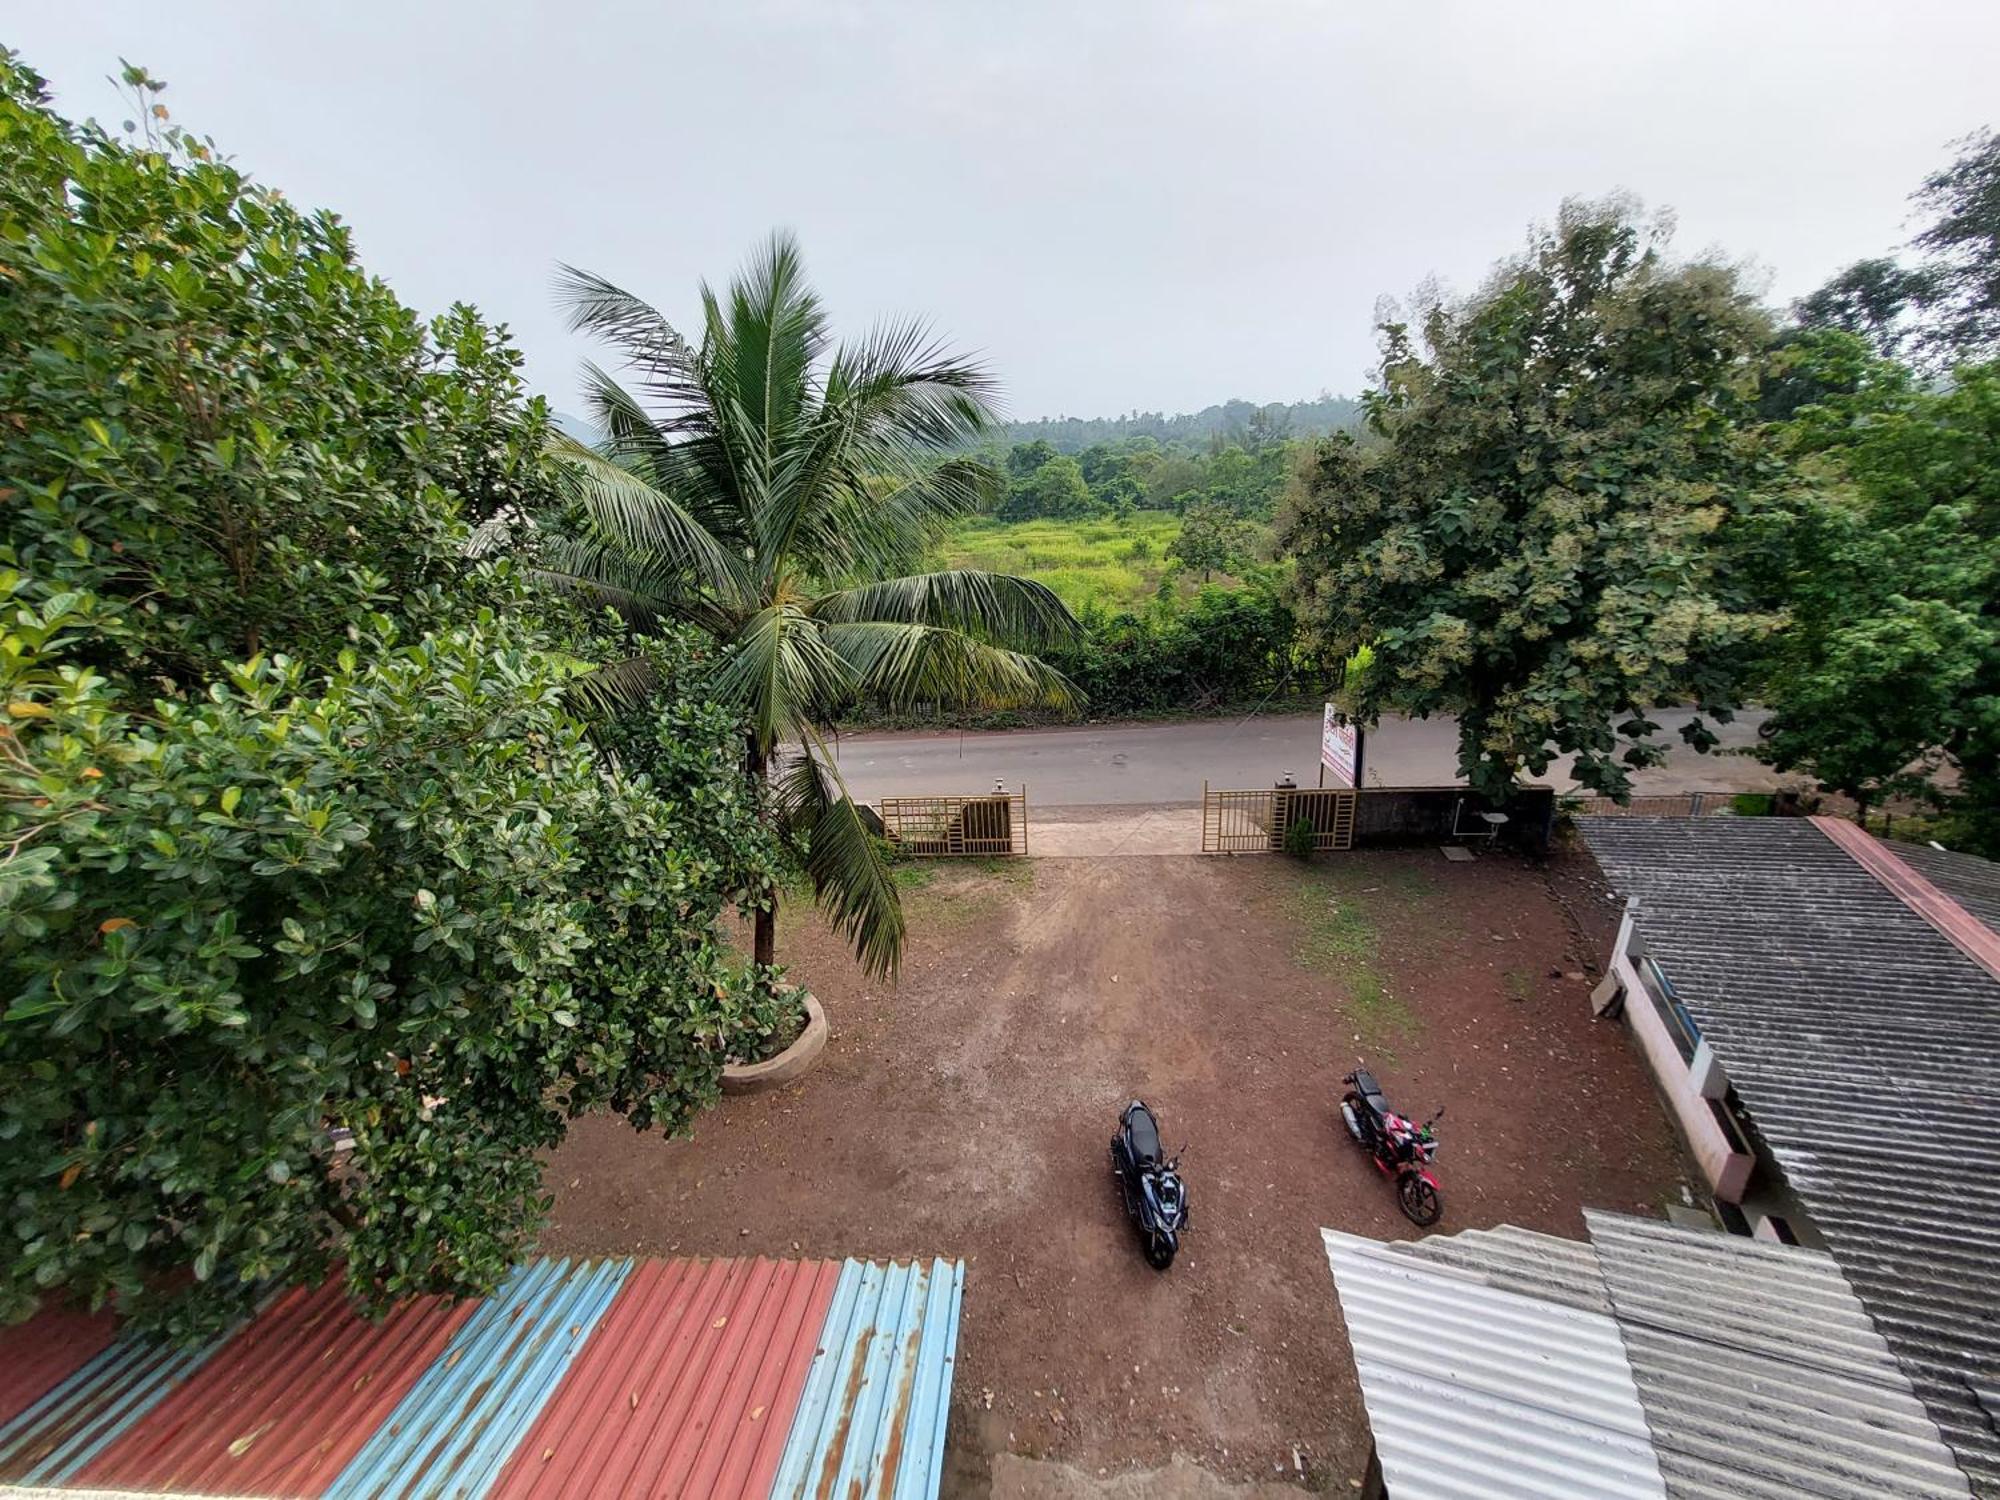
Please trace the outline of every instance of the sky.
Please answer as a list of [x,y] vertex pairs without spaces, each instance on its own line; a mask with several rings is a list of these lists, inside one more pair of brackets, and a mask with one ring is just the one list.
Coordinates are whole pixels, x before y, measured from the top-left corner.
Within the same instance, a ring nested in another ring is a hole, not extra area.
[[514,330],[535,388],[572,411],[586,343],[566,331],[550,287],[562,260],[605,274],[686,324],[702,278],[722,282],[775,226],[795,229],[838,331],[913,313],[995,368],[1011,416],[1098,416],[1357,392],[1371,363],[1375,304],[1432,278],[1467,292],[1566,197],[1626,190],[1677,217],[1676,247],[1749,262],[1773,302],[1790,301],[1856,258],[1894,251],[1911,233],[1907,195],[1967,131],[2000,121],[2000,4],[1829,0],[1436,0],[1361,5],[1344,0],[975,0],[710,0],[630,5],[453,0],[321,4],[97,1],[15,7],[0,36],[50,81],[62,112],[116,124],[125,114],[108,79],[123,56],[166,79],[173,116],[298,204],[334,209],[354,228],[363,262],[423,311],[466,299]]

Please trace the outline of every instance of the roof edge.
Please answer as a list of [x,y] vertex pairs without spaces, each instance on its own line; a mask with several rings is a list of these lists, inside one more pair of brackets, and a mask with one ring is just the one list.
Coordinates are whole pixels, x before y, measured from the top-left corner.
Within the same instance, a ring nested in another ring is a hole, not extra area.
[[1954,899],[1863,829],[1848,820],[1815,814],[1810,822],[1887,890],[1994,979],[2000,982],[2000,936],[1974,917]]

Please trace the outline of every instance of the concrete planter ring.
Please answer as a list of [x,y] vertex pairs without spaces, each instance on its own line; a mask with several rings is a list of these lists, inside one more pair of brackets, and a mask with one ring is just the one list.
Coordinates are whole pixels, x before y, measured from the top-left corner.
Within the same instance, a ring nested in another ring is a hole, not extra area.
[[778,1055],[753,1063],[729,1063],[724,1066],[720,1087],[725,1095],[748,1095],[780,1089],[798,1080],[812,1068],[823,1053],[828,1037],[828,1025],[823,1009],[812,992],[800,990],[806,1012],[806,1024],[798,1037]]

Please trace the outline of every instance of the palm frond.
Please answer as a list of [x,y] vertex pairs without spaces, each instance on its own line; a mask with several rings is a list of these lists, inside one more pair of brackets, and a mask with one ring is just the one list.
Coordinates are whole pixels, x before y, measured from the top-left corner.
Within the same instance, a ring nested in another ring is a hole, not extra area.
[[651,305],[600,276],[563,263],[557,268],[556,295],[571,330],[600,336],[620,349],[650,391],[677,409],[705,402],[699,352]]
[[716,700],[741,712],[748,719],[761,749],[767,753],[787,738],[804,737],[815,719],[827,717],[837,706],[852,701],[857,686],[848,663],[828,643],[821,628],[795,604],[771,605],[748,620],[730,643],[730,654],[709,684]]
[[783,769],[778,779],[779,802],[788,826],[806,848],[804,864],[821,911],[851,945],[865,970],[878,978],[894,978],[899,965],[905,929],[899,895],[877,845],[817,733],[809,734],[801,753]]
[[1039,706],[1066,708],[1082,703],[1082,694],[1063,674],[1036,657],[991,645],[952,629],[937,626],[876,621],[827,625],[824,632],[827,646],[845,662],[858,692],[896,709],[933,705],[987,708]]
[[594,526],[626,551],[656,557],[660,565],[686,575],[692,586],[723,598],[741,597],[746,582],[743,563],[678,502],[638,474],[560,433],[550,436],[549,449],[569,478],[571,491]]
[[815,618],[831,623],[887,622],[927,625],[972,632],[986,640],[1031,649],[1066,644],[1074,639],[1080,626],[1055,592],[1037,581],[975,570],[950,570],[902,577],[857,586],[824,596],[809,608]]
[[644,706],[659,690],[660,678],[654,663],[646,657],[633,657],[594,665],[571,680],[564,689],[564,696],[574,710],[587,717],[605,717]]

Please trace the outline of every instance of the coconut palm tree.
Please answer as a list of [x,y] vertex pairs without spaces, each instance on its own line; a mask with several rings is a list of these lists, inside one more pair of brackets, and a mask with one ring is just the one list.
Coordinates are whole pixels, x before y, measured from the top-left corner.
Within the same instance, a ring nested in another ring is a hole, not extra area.
[[[704,284],[699,339],[684,338],[652,306],[598,276],[564,266],[558,290],[573,329],[602,337],[622,354],[630,384],[587,364],[585,397],[605,440],[595,448],[556,438],[581,519],[539,552],[544,576],[604,600],[639,627],[665,619],[696,625],[725,647],[712,690],[747,723],[744,771],[800,854],[821,906],[871,973],[894,974],[905,932],[895,886],[825,744],[835,715],[863,700],[891,707],[1067,705],[1078,697],[1066,678],[1028,652],[1068,639],[1077,623],[1053,592],[1032,580],[968,570],[911,573],[947,521],[972,511],[997,481],[988,466],[958,455],[991,424],[993,383],[983,367],[945,352],[919,322],[887,323],[857,344],[833,345],[822,305],[803,277],[797,243],[777,234],[720,295]],[[592,694],[626,703],[649,688],[643,661],[603,663],[586,680]],[[755,914],[754,958],[774,962],[776,890]]]

